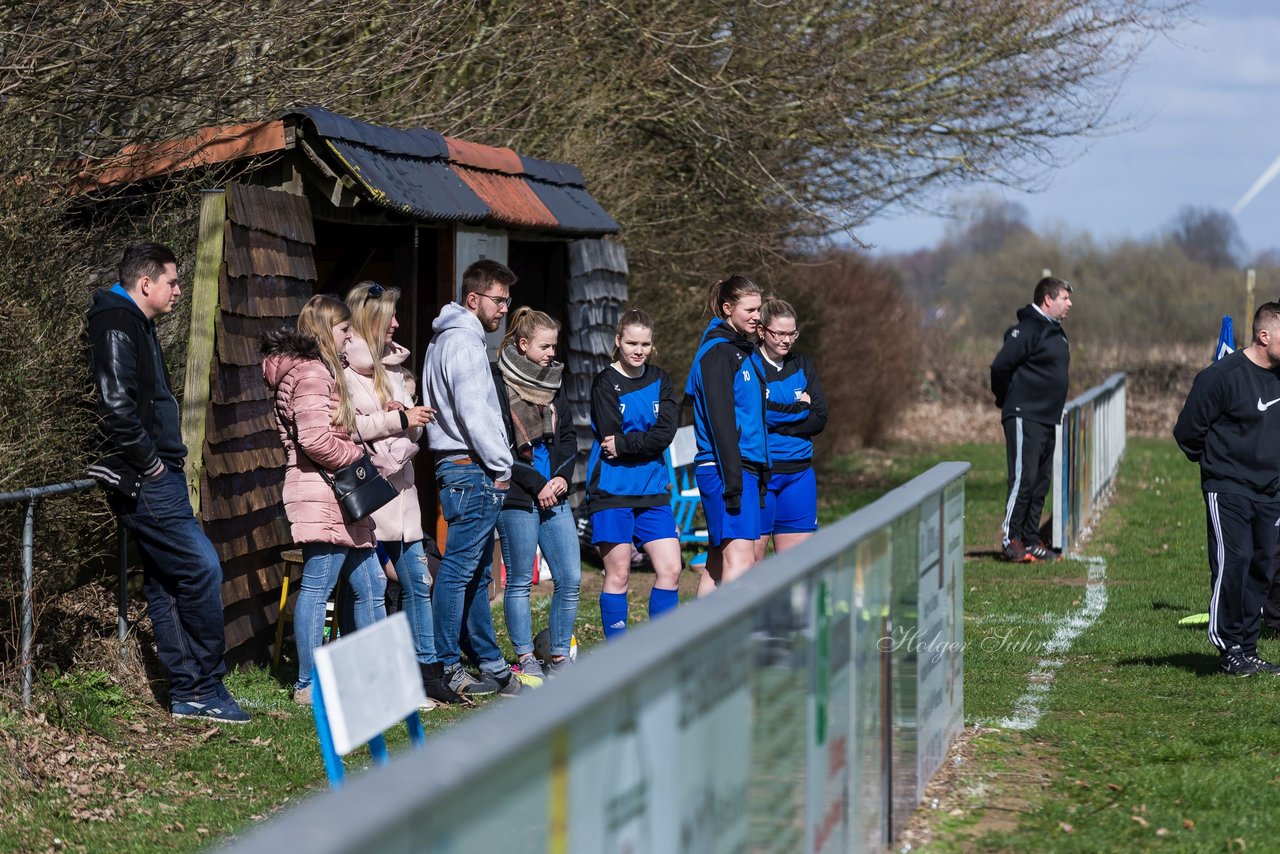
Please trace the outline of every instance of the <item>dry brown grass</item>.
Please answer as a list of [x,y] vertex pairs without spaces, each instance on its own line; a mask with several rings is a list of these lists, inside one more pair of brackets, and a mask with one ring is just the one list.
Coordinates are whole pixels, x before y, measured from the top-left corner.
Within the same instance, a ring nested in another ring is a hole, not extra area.
[[[929,367],[921,373],[916,398],[888,432],[889,440],[918,445],[961,442],[1003,442],[999,413],[989,390],[989,362],[994,356],[994,348],[988,354],[972,350],[944,358],[933,358]],[[1115,372],[1126,373],[1127,409],[1127,431],[1130,436],[1168,437],[1195,374],[1208,364],[1208,347],[1173,345],[1147,348],[1118,347],[1074,353],[1070,395],[1077,396]]]

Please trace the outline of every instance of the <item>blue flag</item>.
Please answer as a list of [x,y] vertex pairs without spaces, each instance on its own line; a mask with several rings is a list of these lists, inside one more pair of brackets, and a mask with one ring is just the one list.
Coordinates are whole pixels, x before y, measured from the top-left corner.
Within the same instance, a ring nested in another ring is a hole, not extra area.
[[1217,361],[1229,354],[1234,352],[1234,340],[1232,318],[1229,316],[1223,316],[1220,334],[1215,350],[1213,361]]

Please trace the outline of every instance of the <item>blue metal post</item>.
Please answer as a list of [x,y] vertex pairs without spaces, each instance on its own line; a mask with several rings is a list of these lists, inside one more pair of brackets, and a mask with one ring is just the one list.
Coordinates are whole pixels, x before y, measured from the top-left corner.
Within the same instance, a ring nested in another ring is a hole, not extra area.
[[342,760],[335,748],[316,669],[313,666],[311,688],[312,706],[319,743],[331,788],[340,788],[344,775],[344,768]]
[[416,711],[406,717],[405,721],[408,731],[411,743],[415,749],[419,749],[425,745],[425,732],[420,717],[419,713]]
[[371,738],[368,744],[369,750],[372,758],[375,765],[384,766],[389,763],[389,755],[384,737],[381,733]]

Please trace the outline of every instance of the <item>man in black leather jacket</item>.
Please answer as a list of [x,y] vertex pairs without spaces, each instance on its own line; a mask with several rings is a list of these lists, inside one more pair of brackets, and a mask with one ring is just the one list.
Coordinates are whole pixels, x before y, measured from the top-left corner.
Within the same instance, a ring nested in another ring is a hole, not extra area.
[[103,452],[87,471],[106,488],[111,509],[135,540],[144,570],[144,586],[159,659],[168,673],[172,715],[239,724],[250,719],[223,685],[225,640],[221,595],[222,569],[216,552],[194,516],[183,471],[186,449],[180,433],[179,407],[170,388],[154,319],[173,310],[180,293],[175,255],[169,248],[156,244],[134,244],[125,251],[120,267],[120,283],[95,291],[87,317],[86,341],[100,419]]
[[1008,496],[1003,523],[1002,559],[1017,562],[1034,562],[1058,557],[1039,540],[1040,517],[1051,482],[1051,471],[1057,431],[1067,397],[1070,354],[1067,338],[1061,326],[1072,305],[1072,286],[1061,278],[1045,277],[1034,287],[1033,302],[1017,311],[1018,322],[1005,332],[1003,346],[991,365],[991,387],[1002,413],[1002,425],[1006,436],[1008,475]]

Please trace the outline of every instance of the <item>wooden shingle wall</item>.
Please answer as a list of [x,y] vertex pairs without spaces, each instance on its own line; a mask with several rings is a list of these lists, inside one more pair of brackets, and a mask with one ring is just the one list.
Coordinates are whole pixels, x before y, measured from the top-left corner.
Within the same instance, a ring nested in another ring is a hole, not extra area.
[[627,265],[625,248],[621,243],[602,240],[579,240],[569,244],[570,270],[568,328],[569,344],[567,357],[568,395],[579,445],[578,464],[575,470],[575,484],[584,484],[586,462],[593,440],[590,425],[590,390],[595,376],[611,363],[615,328],[627,300]]
[[316,240],[307,198],[258,186],[231,184],[227,188],[227,211],[209,404],[205,433],[201,510],[203,524],[223,564],[227,651],[234,661],[260,657],[274,630],[284,565],[278,553],[291,542],[282,502],[285,456],[278,437],[271,401],[262,377],[258,334],[294,324],[304,303],[313,293],[316,276],[313,248]]

